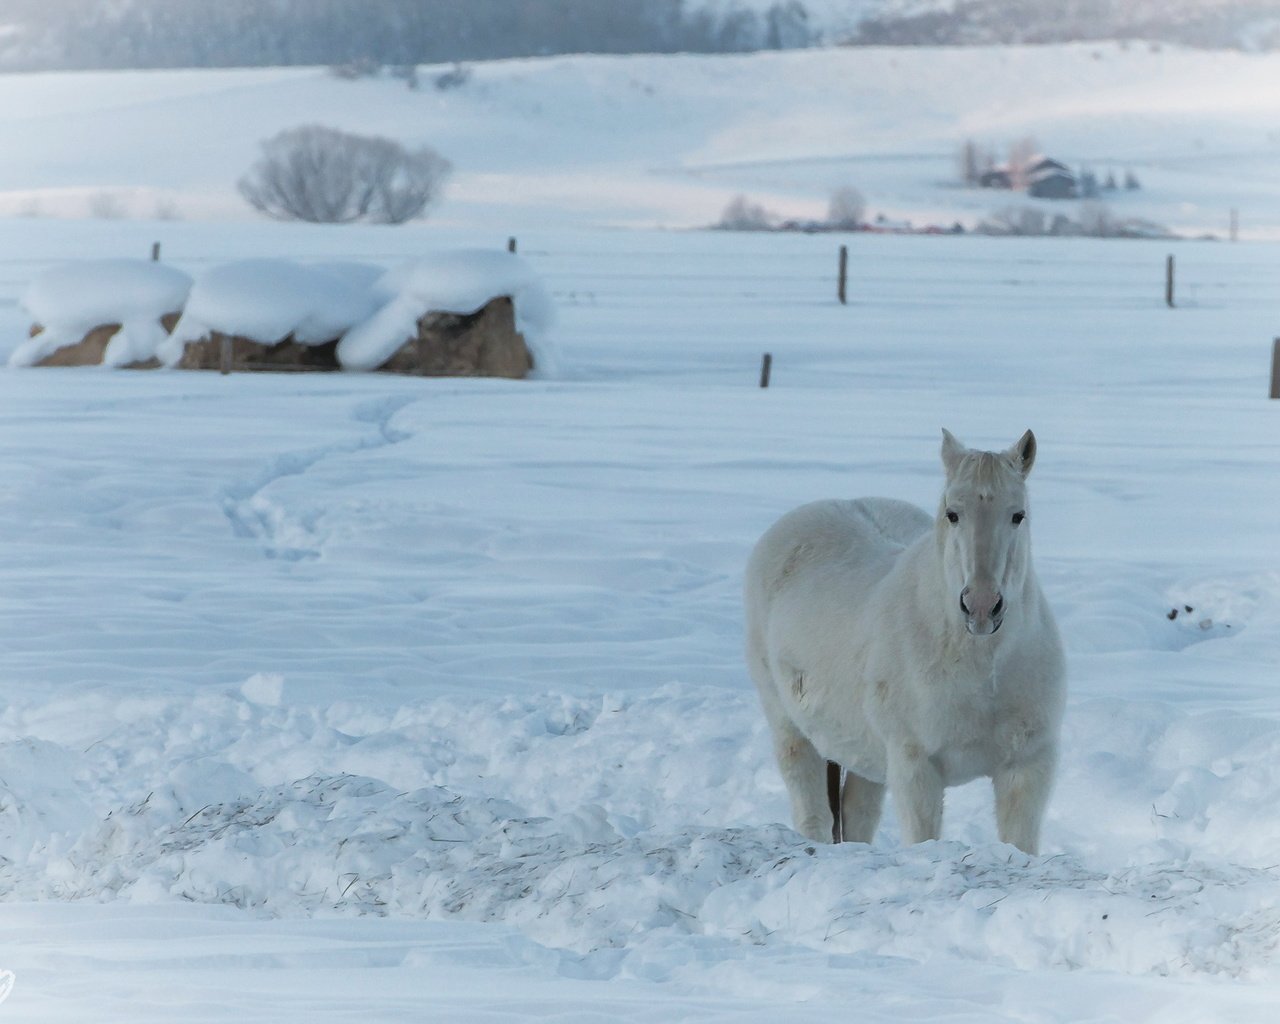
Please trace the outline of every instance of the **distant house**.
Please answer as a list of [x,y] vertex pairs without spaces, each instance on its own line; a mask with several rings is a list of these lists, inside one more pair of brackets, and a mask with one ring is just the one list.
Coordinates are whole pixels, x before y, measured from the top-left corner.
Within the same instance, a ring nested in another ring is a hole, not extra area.
[[979,176],[978,183],[981,188],[1002,189],[1013,189],[1016,181],[1020,186],[1024,184],[1028,195],[1039,198],[1075,198],[1081,193],[1081,186],[1076,177],[1064,163],[1043,155],[1038,155],[1017,175],[1010,166],[1004,165],[990,167]]
[[1080,191],[1079,184],[1076,177],[1065,164],[1045,156],[1041,156],[1034,159],[1026,169],[1027,194],[1035,198],[1062,199],[1076,198]]
[[1024,173],[1029,180],[1038,175],[1051,171],[1070,172],[1069,168],[1063,163],[1043,155],[1039,155],[1032,158],[1026,167]]
[[979,176],[978,185],[983,188],[1008,189],[1012,188],[1012,177],[1009,170],[1004,167],[992,167],[985,171]]

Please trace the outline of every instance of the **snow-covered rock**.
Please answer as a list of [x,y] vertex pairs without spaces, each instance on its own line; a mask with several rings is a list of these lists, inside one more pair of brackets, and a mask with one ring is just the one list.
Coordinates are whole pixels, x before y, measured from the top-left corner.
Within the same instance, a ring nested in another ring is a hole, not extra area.
[[34,278],[19,302],[41,329],[11,354],[10,366],[38,365],[59,350],[79,344],[95,329],[118,324],[100,358],[104,365],[121,366],[151,359],[166,336],[161,317],[181,311],[193,283],[189,275],[158,262],[126,259],[97,259],[64,263],[48,269]]
[[349,267],[307,266],[283,259],[256,259],[218,265],[197,278],[180,321],[158,354],[167,365],[178,365],[188,344],[219,335],[238,337],[269,346],[288,339],[305,346],[320,345],[333,341],[372,314],[378,301],[367,283],[371,275],[353,273]]
[[523,336],[532,356],[535,372],[543,376],[556,372],[556,358],[545,334],[554,320],[552,300],[532,268],[516,255],[499,251],[457,250],[437,253],[388,271],[373,287],[385,302],[371,318],[347,331],[338,346],[338,359],[346,369],[371,370],[383,366],[410,339],[419,336],[419,322],[426,313],[475,314],[495,298],[510,297],[515,309],[515,327]]

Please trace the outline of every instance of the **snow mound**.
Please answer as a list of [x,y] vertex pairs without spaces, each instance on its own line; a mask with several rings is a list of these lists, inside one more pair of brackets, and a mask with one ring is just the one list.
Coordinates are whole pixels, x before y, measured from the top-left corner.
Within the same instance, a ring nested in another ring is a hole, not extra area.
[[902,848],[888,835],[881,845],[820,846],[769,820],[767,807],[783,810],[758,712],[749,697],[674,688],[643,697],[596,695],[426,701],[385,710],[355,700],[314,708],[279,701],[283,678],[263,673],[234,688],[189,699],[140,696],[118,709],[77,700],[16,710],[2,727],[59,736],[0,743],[0,884],[7,900],[175,901],[235,906],[273,917],[380,916],[506,923],[545,947],[570,952],[589,976],[671,978],[699,947],[733,957],[755,946],[927,962],[939,958],[1025,970],[1101,970],[1151,977],[1276,977],[1280,895],[1274,861],[1280,730],[1263,720],[1182,715],[1120,701],[1076,711],[1063,775],[1074,800],[1060,800],[1050,831],[1068,841],[1053,856],[1031,857],[991,837],[989,799],[956,789],[952,817],[966,837]]
[[281,259],[254,259],[216,266],[196,279],[181,319],[159,353],[168,366],[178,363],[186,345],[214,332],[249,338],[264,344],[275,344],[289,337],[302,344],[321,344],[332,341],[373,313],[379,301],[368,286],[369,272],[353,273],[350,264],[338,267],[308,266]]
[[8,360],[12,366],[32,365],[64,346],[78,343],[92,328],[113,323],[122,325],[104,352],[104,365],[119,365],[152,357],[165,336],[159,317],[182,310],[193,283],[187,274],[158,262],[126,259],[99,259],[71,262],[55,266],[35,277],[20,300],[20,304],[45,330],[18,347]]
[[406,340],[416,334],[418,319],[427,312],[446,312],[464,315],[475,313],[495,297],[510,296],[514,303],[517,329],[522,332],[533,355],[538,376],[554,375],[558,363],[545,335],[554,318],[553,302],[534,271],[525,261],[510,253],[484,250],[457,250],[433,254],[387,272],[372,288],[385,302],[371,318],[347,331],[338,346],[338,358],[345,369],[372,370],[385,363]]

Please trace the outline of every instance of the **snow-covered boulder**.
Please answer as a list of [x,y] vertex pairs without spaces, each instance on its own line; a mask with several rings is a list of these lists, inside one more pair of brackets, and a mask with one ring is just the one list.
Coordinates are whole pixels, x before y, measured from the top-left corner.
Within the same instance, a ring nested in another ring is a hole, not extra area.
[[73,261],[53,267],[34,278],[19,303],[35,320],[30,339],[11,353],[10,366],[103,364],[113,366],[155,365],[153,359],[183,307],[193,282],[184,272],[157,262],[123,259]]
[[216,266],[196,279],[182,316],[158,354],[166,365],[192,369],[218,368],[224,339],[231,342],[233,369],[274,368],[338,369],[334,351],[338,339],[354,325],[371,317],[381,301],[370,288],[377,271],[365,267],[358,272],[352,265],[306,266],[286,260],[256,259]]
[[373,287],[384,303],[370,318],[348,330],[337,346],[338,359],[345,369],[381,370],[421,375],[525,377],[532,369],[543,376],[555,372],[555,358],[545,336],[554,316],[551,299],[530,266],[517,256],[500,251],[462,250],[439,253],[387,272]]

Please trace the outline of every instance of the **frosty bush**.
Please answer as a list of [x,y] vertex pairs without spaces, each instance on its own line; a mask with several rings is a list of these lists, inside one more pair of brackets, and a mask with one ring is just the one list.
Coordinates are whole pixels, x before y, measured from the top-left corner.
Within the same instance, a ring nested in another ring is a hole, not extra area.
[[745,195],[738,195],[731,200],[722,212],[720,219],[716,226],[725,230],[767,230],[773,226],[777,218],[761,205],[750,200]]
[[1077,220],[1058,213],[1050,221],[1041,209],[1031,206],[1009,206],[980,221],[974,229],[980,234],[1007,236],[1044,236],[1110,238],[1173,238],[1177,236],[1165,226],[1138,218],[1117,218],[1105,204],[1095,200],[1081,202],[1077,210]]
[[327,223],[346,223],[362,220],[395,225],[421,216],[438,195],[451,168],[449,162],[427,146],[411,151],[387,138],[357,135],[318,125],[309,125],[285,130],[262,143],[262,157],[238,184],[240,192],[254,208],[277,219]]
[[111,192],[101,191],[93,194],[88,197],[87,203],[90,216],[97,219],[120,219],[126,216],[126,206],[120,196]]
[[863,222],[866,210],[866,201],[860,191],[855,188],[846,186],[836,189],[830,197],[828,206],[827,223],[834,228],[846,230],[856,230]]
[[978,225],[977,230],[981,233],[995,235],[1030,236],[1041,236],[1047,233],[1046,219],[1043,211],[1033,206],[1008,206],[997,211]]

